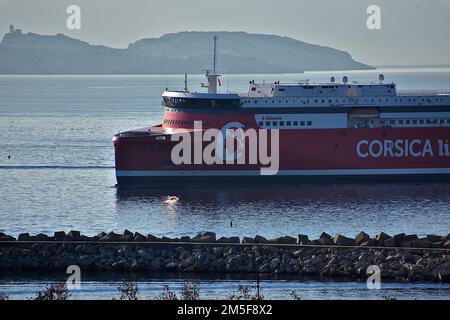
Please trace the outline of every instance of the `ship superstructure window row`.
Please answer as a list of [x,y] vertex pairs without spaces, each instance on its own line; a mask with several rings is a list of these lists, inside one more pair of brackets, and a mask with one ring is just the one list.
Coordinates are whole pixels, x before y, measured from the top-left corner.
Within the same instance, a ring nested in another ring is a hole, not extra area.
[[260,121],[258,122],[259,126],[270,127],[291,127],[289,128],[298,127],[310,127],[314,124],[313,123],[312,121]]
[[450,126],[450,118],[440,118],[426,119],[422,118],[418,119],[418,118],[414,119],[408,118],[405,118],[401,119],[391,119],[387,120],[381,119],[381,123],[387,124],[390,126],[402,127],[419,126]]
[[283,106],[296,106],[301,105],[310,106],[329,106],[352,105],[364,104],[365,105],[371,105],[396,106],[413,104],[421,106],[426,105],[450,105],[450,96],[433,98],[429,97],[415,97],[397,96],[395,97],[347,97],[343,98],[327,97],[316,97],[300,98],[302,97],[292,98],[292,97],[281,99],[278,97],[270,99],[259,98],[247,99],[242,99],[242,105],[251,107],[260,106],[264,107]]

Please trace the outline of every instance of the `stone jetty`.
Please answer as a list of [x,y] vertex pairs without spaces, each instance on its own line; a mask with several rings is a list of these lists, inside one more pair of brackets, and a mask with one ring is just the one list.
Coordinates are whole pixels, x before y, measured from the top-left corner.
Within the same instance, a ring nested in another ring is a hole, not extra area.
[[408,281],[431,281],[450,282],[450,236],[430,235],[420,238],[416,235],[399,234],[392,236],[382,232],[372,237],[364,232],[359,233],[354,239],[340,234],[333,236],[323,232],[318,239],[310,239],[306,234],[296,237],[284,236],[274,239],[267,239],[261,236],[251,237],[225,237],[217,238],[214,232],[204,232],[194,237],[169,238],[130,232],[126,229],[123,235],[111,232],[88,237],[77,231],[65,232],[56,232],[51,236],[43,234],[34,235],[22,234],[16,238],[0,232],[0,270],[64,270],[70,265],[77,265],[83,270],[108,271],[148,271],[190,273],[218,273],[290,275],[339,278],[366,279],[368,266],[377,265],[380,269],[382,278],[387,280]]

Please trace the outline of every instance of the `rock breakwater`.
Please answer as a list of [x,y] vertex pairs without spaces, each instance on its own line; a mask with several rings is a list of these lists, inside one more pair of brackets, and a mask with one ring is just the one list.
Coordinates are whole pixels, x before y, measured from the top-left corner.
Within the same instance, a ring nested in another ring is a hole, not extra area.
[[267,239],[261,236],[251,237],[226,237],[217,238],[214,232],[204,232],[192,238],[184,237],[175,239],[135,233],[126,230],[121,235],[113,232],[100,234],[93,237],[84,236],[79,231],[63,232],[56,232],[51,236],[43,234],[36,235],[22,234],[17,238],[0,233],[0,270],[64,270],[70,265],[77,265],[83,270],[110,271],[147,271],[191,273],[203,273],[207,272],[224,273],[281,274],[308,276],[363,279],[367,278],[367,267],[375,265],[380,268],[382,278],[403,281],[450,281],[450,235],[444,236],[430,235],[420,238],[416,235],[399,234],[394,236],[381,233],[372,237],[362,232],[353,239],[340,234],[333,236],[323,233],[318,239],[310,240],[305,234],[296,237],[284,236],[274,239]]

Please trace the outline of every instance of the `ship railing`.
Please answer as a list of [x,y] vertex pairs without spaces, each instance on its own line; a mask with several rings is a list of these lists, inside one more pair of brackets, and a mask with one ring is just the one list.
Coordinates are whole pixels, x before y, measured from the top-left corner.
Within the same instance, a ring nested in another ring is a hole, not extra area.
[[397,94],[400,96],[427,96],[446,95],[450,95],[450,89],[448,90],[397,90]]

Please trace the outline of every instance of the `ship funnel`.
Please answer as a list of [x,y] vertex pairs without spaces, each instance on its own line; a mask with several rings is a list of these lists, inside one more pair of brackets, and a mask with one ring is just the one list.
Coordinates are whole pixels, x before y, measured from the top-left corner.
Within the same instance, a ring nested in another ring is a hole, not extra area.
[[330,82],[334,84],[335,82],[335,78],[333,75],[330,79]]
[[349,83],[348,82],[348,77],[346,76],[344,76],[342,82],[345,84]]
[[380,74],[378,78],[380,82],[380,85],[385,79],[383,74],[382,74]]

